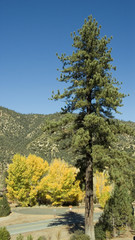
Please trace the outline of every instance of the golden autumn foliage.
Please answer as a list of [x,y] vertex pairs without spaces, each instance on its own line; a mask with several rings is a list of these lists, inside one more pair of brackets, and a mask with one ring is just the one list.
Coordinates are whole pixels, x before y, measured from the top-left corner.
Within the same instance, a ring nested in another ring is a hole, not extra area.
[[108,176],[106,172],[102,172],[96,171],[95,176],[94,174],[95,181],[96,197],[98,199],[99,203],[100,204],[103,209],[104,207],[106,202],[110,197],[112,189],[112,185],[109,185],[108,182]]
[[7,195],[11,200],[15,200],[23,206],[33,205],[36,204],[37,187],[41,178],[45,175],[48,169],[48,163],[41,158],[30,154],[27,158],[18,154],[17,154],[13,156],[12,162],[9,166],[8,171],[8,178],[6,179],[8,192]]
[[49,165],[48,165],[47,161],[43,162],[45,161],[41,158],[36,156],[37,155],[32,155],[30,154],[27,158],[26,164],[27,166],[27,171],[28,177],[30,180],[29,185],[30,183],[30,188],[29,199],[30,205],[33,205],[37,203],[37,200],[38,186],[43,176],[47,173]]
[[29,183],[27,176],[26,159],[26,158],[18,154],[17,154],[13,156],[12,163],[11,163],[8,168],[8,179],[6,180],[7,184],[7,188],[8,192],[7,197],[8,195],[9,199],[14,200],[14,199],[20,202],[22,202],[26,201],[28,193]]
[[78,170],[74,167],[70,166],[65,162],[62,160],[58,159],[54,159],[49,168],[49,170],[48,175],[43,178],[40,183],[39,187],[39,191],[41,191],[46,197],[46,199],[54,205],[62,205],[65,203],[77,203],[82,197],[82,192],[79,186],[79,181],[76,181],[76,176],[78,172]]
[[[83,199],[83,194],[80,188],[79,183],[76,179],[77,174],[79,170],[60,159],[54,159],[50,165],[45,161],[41,158],[31,154],[27,157],[16,154],[13,158],[11,163],[8,168],[8,178],[6,179],[8,192],[7,195],[10,200],[16,201],[23,206],[33,206],[39,202],[45,203],[49,203],[55,205],[72,204],[77,203]],[[112,190],[112,185],[108,185],[108,178],[107,173],[103,173],[96,171],[94,176],[95,182],[95,194],[98,201],[103,208],[105,204],[109,198]]]
[[79,186],[79,181],[76,180],[76,176],[79,171],[74,167],[70,166],[65,162],[59,159],[55,159],[49,166],[48,163],[41,158],[31,154],[27,157],[22,156],[18,154],[13,156],[12,162],[9,166],[8,171],[8,178],[6,179],[8,192],[7,195],[11,200],[16,201],[23,206],[28,206],[28,205],[32,206],[40,202],[44,203],[48,202],[54,205],[62,205],[68,203],[78,203],[82,198],[82,192]]

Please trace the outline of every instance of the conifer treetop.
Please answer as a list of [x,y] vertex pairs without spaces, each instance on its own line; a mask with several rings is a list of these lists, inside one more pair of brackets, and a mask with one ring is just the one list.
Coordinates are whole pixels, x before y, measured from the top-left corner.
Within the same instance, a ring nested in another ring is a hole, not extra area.
[[122,99],[126,96],[119,91],[120,87],[120,83],[116,79],[112,77],[112,70],[116,70],[116,67],[113,67],[111,63],[114,60],[111,56],[111,51],[112,49],[107,46],[111,42],[111,38],[104,37],[100,38],[100,32],[101,26],[99,26],[95,19],[89,16],[87,21],[86,19],[81,29],[78,30],[78,35],[74,32],[71,36],[73,40],[72,46],[74,50],[72,55],[68,56],[67,57],[65,53],[60,56],[57,55],[63,65],[61,72],[60,77],[57,81],[68,83],[68,87],[64,89],[63,94],[58,90],[57,94],[53,93],[52,98],[56,100],[61,99],[65,99],[65,106],[62,110],[65,112],[72,112],[77,110],[81,111],[86,114],[90,113],[94,113],[98,116],[107,117],[112,118],[114,112],[118,113],[117,107],[122,106]]

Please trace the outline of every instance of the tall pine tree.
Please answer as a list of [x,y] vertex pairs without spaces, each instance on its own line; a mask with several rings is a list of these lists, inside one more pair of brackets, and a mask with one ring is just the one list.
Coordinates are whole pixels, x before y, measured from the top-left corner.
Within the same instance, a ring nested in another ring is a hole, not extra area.
[[[115,68],[110,64],[113,60],[111,56],[111,49],[108,48],[108,45],[112,39],[105,37],[100,37],[100,30],[101,28],[93,17],[89,16],[80,30],[78,30],[78,34],[75,33],[71,36],[73,40],[73,54],[67,57],[65,53],[58,57],[63,65],[59,81],[62,82],[68,83],[68,87],[62,93],[58,90],[57,94],[52,94],[52,99],[56,100],[61,99],[65,99],[65,106],[62,110],[63,113],[67,113],[77,112],[74,118],[73,134],[72,139],[72,144],[82,157],[80,161],[80,168],[83,164],[83,169],[85,169],[85,186],[86,190],[85,203],[85,233],[90,236],[91,240],[95,239],[94,231],[93,216],[93,161],[94,157],[93,153],[94,151],[98,153],[99,149],[103,149],[100,146],[107,149],[111,148],[111,143],[114,138],[114,133],[116,129],[113,129],[114,122],[112,119],[115,112],[118,113],[117,108],[122,106],[122,100],[125,95],[119,92],[119,82],[113,78],[111,72]],[[105,168],[105,161],[104,163],[100,160],[94,163],[99,167]],[[66,114],[68,120],[71,118]]]

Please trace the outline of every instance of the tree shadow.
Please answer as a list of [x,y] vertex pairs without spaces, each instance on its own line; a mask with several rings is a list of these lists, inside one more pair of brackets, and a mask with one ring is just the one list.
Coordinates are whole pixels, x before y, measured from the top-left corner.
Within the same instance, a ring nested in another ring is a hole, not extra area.
[[84,231],[84,217],[80,214],[73,212],[67,212],[67,213],[59,215],[58,216],[60,217],[55,219],[47,226],[51,227],[55,227],[59,225],[64,225],[68,226],[68,229],[69,233],[73,233],[77,230],[81,230]]

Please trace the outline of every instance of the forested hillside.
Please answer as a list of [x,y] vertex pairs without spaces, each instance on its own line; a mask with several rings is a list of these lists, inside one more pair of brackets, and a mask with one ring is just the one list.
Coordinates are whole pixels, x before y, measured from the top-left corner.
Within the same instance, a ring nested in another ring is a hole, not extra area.
[[[19,153],[27,156],[31,153],[41,157],[49,162],[54,158],[59,157],[73,164],[75,161],[75,155],[71,147],[67,148],[68,144],[68,139],[59,140],[59,141],[56,140],[59,133],[58,131],[52,131],[51,133],[42,131],[44,127],[46,121],[58,120],[64,116],[59,113],[51,114],[50,115],[30,114],[21,114],[11,110],[1,107],[0,108],[0,163],[9,163],[15,153]],[[135,138],[127,135],[119,135],[118,147],[122,150],[126,150],[130,154],[134,155],[135,145]],[[125,123],[134,129],[135,129],[135,123],[131,122]]]

